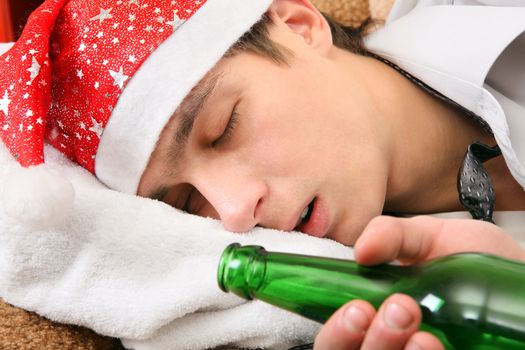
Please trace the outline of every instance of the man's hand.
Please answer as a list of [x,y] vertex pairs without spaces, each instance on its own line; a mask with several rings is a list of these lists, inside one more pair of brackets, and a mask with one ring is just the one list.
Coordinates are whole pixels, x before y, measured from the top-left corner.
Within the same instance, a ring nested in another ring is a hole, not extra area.
[[441,219],[425,216],[421,216],[410,218],[398,218],[382,216],[371,220],[355,244],[355,255],[358,262],[364,265],[373,265],[398,260],[404,264],[412,264],[442,256],[463,252],[475,252],[488,253],[515,260],[525,261],[525,252],[514,239],[495,224],[474,220]]
[[352,301],[341,308],[328,320],[317,337],[314,348],[316,350],[351,350],[355,349],[370,350],[440,350],[444,349],[440,342],[431,334],[418,331],[421,318],[421,311],[417,303],[408,296],[397,294],[388,298],[377,312],[366,302],[359,300]]
[[[403,264],[412,264],[446,255],[462,252],[482,252],[501,256],[510,259],[525,261],[525,252],[511,237],[498,227],[490,223],[471,220],[451,220],[420,216],[407,219],[382,216],[374,219],[367,226],[355,245],[355,255],[358,262],[365,265],[373,265],[398,260]],[[428,333],[418,331],[421,319],[421,309],[411,297],[397,294],[387,299],[377,311],[365,301],[354,300],[339,309],[325,324],[316,338],[315,350],[350,350],[354,349],[371,350],[442,350],[443,346],[436,337]]]

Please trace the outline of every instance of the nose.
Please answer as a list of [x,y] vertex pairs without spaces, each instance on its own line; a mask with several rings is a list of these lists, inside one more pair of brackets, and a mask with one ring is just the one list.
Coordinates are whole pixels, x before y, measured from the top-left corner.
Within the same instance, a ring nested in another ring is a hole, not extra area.
[[193,181],[195,186],[217,212],[226,230],[234,232],[247,232],[256,226],[260,221],[262,213],[261,210],[262,204],[268,193],[267,185],[262,181],[247,176],[243,176],[237,172],[236,174],[230,174],[222,173],[217,176],[217,172],[200,177],[197,181]]

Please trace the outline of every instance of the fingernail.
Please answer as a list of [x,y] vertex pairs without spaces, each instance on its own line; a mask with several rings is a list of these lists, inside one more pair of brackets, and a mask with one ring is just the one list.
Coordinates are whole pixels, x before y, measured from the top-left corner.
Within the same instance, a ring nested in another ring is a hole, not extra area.
[[395,303],[391,303],[386,306],[384,313],[384,319],[387,325],[392,328],[402,330],[407,328],[411,325],[414,320],[413,316],[409,312],[405,307],[399,304]]
[[369,327],[370,321],[366,313],[357,307],[352,305],[346,309],[343,315],[343,322],[346,328],[351,331],[360,333],[365,331]]
[[423,350],[423,349],[419,344],[414,341],[412,341],[406,346],[405,350]]

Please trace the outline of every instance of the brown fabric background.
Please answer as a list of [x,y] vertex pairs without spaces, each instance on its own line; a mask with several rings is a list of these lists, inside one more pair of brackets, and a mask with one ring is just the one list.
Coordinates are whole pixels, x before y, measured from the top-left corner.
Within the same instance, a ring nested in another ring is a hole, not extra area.
[[[7,350],[89,350],[111,350],[124,349],[117,339],[101,336],[86,328],[56,323],[30,312],[12,306],[0,300],[0,350]],[[330,15],[340,22],[347,25],[358,25],[364,20],[369,17],[380,20],[385,18],[394,0],[312,0],[320,10]]]

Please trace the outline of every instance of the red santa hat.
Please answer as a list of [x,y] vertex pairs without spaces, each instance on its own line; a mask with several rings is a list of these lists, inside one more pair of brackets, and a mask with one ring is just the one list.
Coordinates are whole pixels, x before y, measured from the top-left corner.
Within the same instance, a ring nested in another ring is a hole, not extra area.
[[254,24],[269,7],[271,0],[47,0],[30,17],[20,38],[11,49],[0,57],[0,136],[13,156],[24,166],[38,165],[44,162],[44,139],[72,159],[93,173],[109,187],[127,193],[136,193],[140,179],[163,128],[183,99],[191,89],[217,62],[234,42]]

